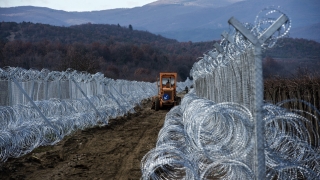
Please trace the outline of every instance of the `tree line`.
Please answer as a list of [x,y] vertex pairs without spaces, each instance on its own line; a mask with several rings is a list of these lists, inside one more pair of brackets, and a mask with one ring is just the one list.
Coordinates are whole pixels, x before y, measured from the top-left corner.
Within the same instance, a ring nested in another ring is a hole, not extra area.
[[[155,81],[159,72],[170,71],[174,71],[178,73],[179,80],[183,81],[189,76],[189,72],[193,64],[207,51],[213,49],[213,44],[218,41],[202,42],[180,42],[144,31],[133,30],[133,26],[123,27],[116,25],[88,24],[66,27],[53,26],[44,24],[25,22],[20,23],[8,22],[2,22],[0,34],[0,67],[11,66],[17,66],[29,69],[29,68],[40,69],[45,68],[51,70],[63,71],[70,68],[91,73],[102,72],[105,76],[116,79],[121,79],[151,81]],[[288,38],[279,43],[281,46],[264,51],[264,71],[266,76],[282,73],[287,73],[289,63],[293,67],[297,67],[301,61],[309,63],[312,67],[319,66],[318,60],[320,56],[320,44],[315,42],[301,39],[292,39]]]
[[[319,120],[320,116],[319,112],[320,106],[320,77],[319,73],[310,72],[306,69],[302,68],[297,68],[297,72],[294,76],[288,77],[277,76],[269,77],[264,80],[264,95],[265,101],[273,104],[282,103],[282,107],[286,108],[292,111],[296,114],[300,115],[306,118],[310,121],[312,125],[306,123],[307,128],[311,132],[315,132],[320,133],[319,126]],[[313,139],[317,137],[309,137]]]

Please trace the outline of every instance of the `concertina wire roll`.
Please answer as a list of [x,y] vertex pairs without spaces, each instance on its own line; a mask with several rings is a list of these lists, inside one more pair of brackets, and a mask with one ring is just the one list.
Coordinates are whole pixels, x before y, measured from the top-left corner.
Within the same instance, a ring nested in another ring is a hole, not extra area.
[[[229,102],[216,103],[205,98],[199,98],[196,94],[193,88],[183,99],[181,105],[172,108],[166,116],[164,125],[159,133],[156,147],[147,153],[143,158],[141,162],[142,179],[188,179],[192,180],[197,179],[255,179],[252,161],[251,162],[254,143],[252,136],[254,124],[250,110],[241,104]],[[263,107],[264,111],[263,119],[265,126],[266,139],[265,143],[266,173],[266,179],[317,179],[320,175],[320,170],[319,135],[315,129],[311,130],[306,127],[311,126],[311,121],[296,113],[287,110],[281,107],[282,104],[276,105],[265,103]]]

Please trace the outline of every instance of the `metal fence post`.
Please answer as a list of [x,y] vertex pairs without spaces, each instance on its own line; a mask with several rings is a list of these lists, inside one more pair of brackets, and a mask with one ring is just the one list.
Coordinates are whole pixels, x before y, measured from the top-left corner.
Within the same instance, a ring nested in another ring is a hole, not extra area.
[[44,82],[45,94],[45,99],[48,100],[49,99],[48,96],[48,81],[46,81]]
[[264,148],[265,137],[264,130],[264,123],[262,118],[263,108],[262,110],[263,103],[264,89],[263,85],[262,62],[262,52],[261,54],[262,49],[261,47],[264,42],[272,36],[272,34],[278,30],[288,19],[285,15],[281,15],[275,22],[258,37],[254,35],[245,27],[237,20],[233,17],[229,19],[228,23],[238,30],[244,36],[254,45],[254,49],[255,71],[254,69],[255,82],[254,103],[254,110],[253,115],[255,122],[255,152],[254,163],[255,175],[257,180],[265,179],[266,175],[266,170]]
[[256,141],[255,146],[256,150],[255,155],[256,153],[255,161],[256,173],[256,178],[260,180],[265,179],[266,175],[265,155],[264,150],[265,149],[264,145],[265,141],[264,124],[262,117],[263,117],[263,112],[262,105],[263,107],[264,89],[263,79],[262,66],[262,60],[261,45],[260,44],[256,45],[255,45],[254,49],[255,69],[254,73],[255,77],[255,93],[254,91],[255,97],[255,127]]
[[30,97],[34,100],[34,90],[35,82],[33,78],[32,82],[31,93]]
[[100,117],[103,122],[107,125],[108,124],[101,114],[96,108],[93,103],[92,103],[84,92],[81,88],[73,78],[74,77],[70,77],[73,82],[74,82],[76,86],[80,91],[89,103],[90,105],[96,112]]
[[13,100],[12,99],[13,95],[12,88],[12,84],[9,78],[8,80],[8,94],[9,98],[8,96],[8,102],[7,106],[13,106]]
[[[123,95],[118,92],[113,86],[111,86],[123,101],[124,102],[127,104],[128,107],[129,105],[127,101],[123,96]],[[111,94],[117,102],[117,104],[120,106],[118,107],[122,107],[113,95]],[[124,109],[124,108],[123,107],[123,109]]]
[[27,93],[21,86],[14,77],[11,77],[11,79],[19,89],[25,96],[33,106],[36,110],[49,126],[53,128],[56,132],[58,136],[60,139],[61,141],[62,137],[56,127],[54,127],[41,111],[39,108],[34,102],[31,98]]
[[62,95],[61,88],[62,90],[61,85],[61,80],[59,80],[58,83],[59,95],[59,99],[62,99]]

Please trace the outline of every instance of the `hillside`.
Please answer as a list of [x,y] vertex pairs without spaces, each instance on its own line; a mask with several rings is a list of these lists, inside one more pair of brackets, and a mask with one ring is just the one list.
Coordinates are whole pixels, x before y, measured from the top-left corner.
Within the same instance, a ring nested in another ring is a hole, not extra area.
[[320,4],[320,0],[307,0],[303,1],[299,0],[270,0],[266,1],[260,0],[247,0],[243,1],[237,0],[160,0],[140,7],[126,9],[116,9],[96,11],[80,12],[69,12],[40,7],[27,6],[7,8],[0,8],[0,21],[9,22],[29,22],[65,26],[84,24],[89,22],[93,24],[119,24],[126,27],[130,24],[136,29],[144,30],[183,42],[191,41],[196,42],[218,40],[222,31],[229,28],[227,21],[233,16],[240,20],[241,22],[254,23],[255,18],[259,11],[264,8],[270,6],[280,6],[282,10],[292,19],[292,37],[297,38],[303,38],[316,40],[320,39],[319,33],[310,33],[309,27],[315,26],[319,23],[320,11],[318,11]]
[[6,39],[10,40],[9,36],[14,36],[14,40],[19,40],[32,42],[36,42],[45,39],[52,41],[58,41],[62,43],[67,43],[79,42],[83,43],[102,42],[109,41],[124,42],[128,42],[132,43],[141,44],[153,42],[166,43],[174,43],[178,41],[169,39],[159,36],[153,34],[146,31],[134,31],[132,26],[132,32],[129,28],[129,26],[123,27],[119,25],[97,24],[93,25],[89,23],[80,25],[75,25],[68,27],[52,26],[52,25],[36,23],[24,22],[20,23],[8,22],[9,23],[1,22],[1,31],[0,38],[4,40]]
[[[11,66],[19,66],[27,69],[31,68],[40,69],[44,68],[61,71],[71,68],[81,71],[87,71],[91,73],[102,72],[108,77],[119,79],[155,81],[159,72],[164,71],[174,71],[178,72],[179,78],[183,81],[189,76],[189,72],[194,62],[207,51],[213,48],[214,41],[197,43],[187,42],[180,42],[144,31],[135,30],[132,28],[115,25],[89,24],[78,25],[67,27],[52,26],[44,24],[25,22],[21,23],[7,22],[2,22],[0,34],[0,67]],[[263,55],[268,61],[265,66],[270,74],[288,74],[292,73],[299,67],[305,67],[311,70],[317,70],[320,66],[319,62],[320,58],[320,44],[314,41],[302,39],[297,39],[287,38],[278,42],[275,48],[266,50]]]
[[128,27],[123,27],[116,25],[108,25],[86,24],[67,27],[54,26],[43,24],[36,24],[27,22],[19,23],[13,23],[1,22],[0,67],[9,66],[18,66],[26,68],[33,68],[40,69],[44,68],[61,71],[70,68],[82,71],[87,71],[91,73],[103,72],[107,77],[134,80],[155,81],[158,73],[161,71],[174,71],[178,72],[180,80],[185,80],[189,75],[189,71],[196,59],[206,51],[213,47],[213,42],[197,43],[188,42],[186,43],[180,43],[175,40],[165,38],[159,35],[155,35],[148,32],[135,30]]

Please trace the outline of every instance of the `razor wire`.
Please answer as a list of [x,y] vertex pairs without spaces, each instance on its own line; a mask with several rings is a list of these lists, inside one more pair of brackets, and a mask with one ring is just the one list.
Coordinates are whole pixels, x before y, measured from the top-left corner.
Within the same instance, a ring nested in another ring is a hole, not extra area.
[[[164,125],[159,133],[156,147],[147,153],[143,158],[141,162],[142,179],[255,179],[252,161],[249,161],[253,154],[254,143],[252,136],[254,129],[253,117],[249,109],[242,105],[230,102],[216,103],[210,100],[198,97],[192,89],[183,99],[181,105],[177,106],[170,110],[166,116]],[[320,158],[319,145],[320,139],[310,137],[318,137],[318,133],[307,128],[311,125],[311,121],[293,112],[287,110],[276,105],[265,103],[263,106],[264,111],[263,120],[265,124],[266,139],[265,144],[266,174],[266,179],[317,179],[320,175]]]
[[[235,63],[242,64],[238,60],[242,53],[246,53],[249,50],[253,48],[253,43],[238,30],[233,28],[230,28],[229,32],[223,32],[221,41],[218,45],[218,49],[216,46],[211,50],[207,52],[201,57],[199,61],[194,64],[189,74],[196,80],[203,77],[208,74],[210,74],[220,68],[226,66],[230,63]],[[289,17],[278,8],[272,6],[262,9],[258,14],[255,19],[255,23],[253,25],[248,23],[241,24],[251,33],[258,38],[264,35],[272,24],[276,22],[278,17],[282,15]],[[275,46],[276,42],[280,39],[288,36],[291,28],[291,19],[288,18],[276,31],[277,32],[272,33],[270,37],[260,44],[262,48],[271,48]]]
[[[308,113],[297,110],[289,111],[281,107],[263,102],[263,84],[261,64],[261,49],[274,47],[278,40],[288,35],[291,25],[291,20],[278,9],[269,6],[258,13],[254,25],[248,24],[242,24],[233,18],[228,21],[236,28],[227,33],[223,32],[220,44],[215,44],[213,49],[207,52],[193,66],[190,73],[194,80],[194,91],[185,96],[180,106],[173,109],[167,114],[164,126],[159,134],[156,148],[147,153],[141,163],[142,179],[274,179],[316,179],[320,176],[319,161],[320,153],[318,127],[312,127],[311,121],[299,114]],[[255,133],[259,132],[267,137],[259,141]],[[319,121],[316,116],[312,116],[317,122]],[[257,164],[263,161],[262,165]]]
[[[0,94],[2,106],[0,106],[0,164],[5,162],[9,157],[16,158],[28,153],[39,146],[52,145],[60,141],[63,137],[76,131],[86,129],[95,126],[103,126],[107,125],[109,120],[126,114],[134,112],[134,107],[138,105],[142,100],[150,97],[156,95],[157,91],[156,83],[139,82],[135,81],[117,80],[106,78],[100,73],[92,74],[84,72],[80,72],[70,69],[63,72],[51,71],[44,69],[40,71],[30,69],[28,70],[20,68],[7,67],[0,70]],[[178,83],[178,88],[182,89],[186,86],[191,86],[192,81],[187,81]],[[21,91],[25,91],[24,95]],[[29,99],[25,97],[29,95]]]

